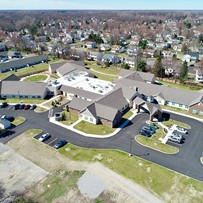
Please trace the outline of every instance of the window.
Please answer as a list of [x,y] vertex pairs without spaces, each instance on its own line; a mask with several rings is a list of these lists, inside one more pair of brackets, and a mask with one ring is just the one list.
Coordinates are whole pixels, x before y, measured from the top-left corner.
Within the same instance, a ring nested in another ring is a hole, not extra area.
[[32,96],[32,98],[35,98],[35,96]]
[[37,98],[41,98],[41,96],[37,96]]
[[179,107],[182,107],[184,105],[180,104],[179,103]]
[[203,115],[203,111],[201,111],[200,110],[199,115]]
[[194,110],[193,108],[192,112],[193,114],[197,114],[197,110]]
[[188,107],[189,106],[185,105],[185,108],[188,109]]
[[166,101],[166,104],[169,104],[169,101]]
[[172,101],[172,105],[175,105],[174,101],[173,103]]
[[90,118],[90,122],[93,122],[93,118]]
[[28,96],[24,96],[24,98],[28,98]]

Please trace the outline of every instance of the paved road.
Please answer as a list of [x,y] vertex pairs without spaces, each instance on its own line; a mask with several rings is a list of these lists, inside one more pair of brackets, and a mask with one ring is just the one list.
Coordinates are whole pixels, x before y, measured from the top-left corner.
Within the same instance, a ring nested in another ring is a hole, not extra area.
[[[186,137],[185,143],[181,146],[177,145],[180,150],[179,154],[171,155],[164,154],[148,148],[142,146],[133,140],[131,143],[131,138],[138,133],[139,129],[145,122],[148,118],[148,114],[141,114],[137,116],[123,129],[116,135],[112,137],[103,139],[95,138],[90,138],[82,136],[81,135],[56,125],[48,121],[48,112],[42,113],[36,113],[32,111],[25,111],[19,110],[15,111],[11,109],[4,109],[0,110],[0,114],[11,115],[15,117],[20,116],[26,117],[27,121],[19,126],[15,128],[15,134],[5,138],[1,139],[1,142],[5,143],[17,136],[28,129],[37,128],[41,129],[60,139],[67,139],[71,143],[81,147],[92,148],[96,148],[117,149],[125,151],[129,153],[130,151],[130,144],[132,144],[131,151],[132,154],[160,165],[168,168],[196,179],[203,181],[203,166],[200,162],[199,158],[203,155],[203,125],[201,122],[188,118],[173,114],[171,114],[171,118],[180,121],[187,123],[192,127],[189,133]],[[57,108],[55,111],[59,111]]]

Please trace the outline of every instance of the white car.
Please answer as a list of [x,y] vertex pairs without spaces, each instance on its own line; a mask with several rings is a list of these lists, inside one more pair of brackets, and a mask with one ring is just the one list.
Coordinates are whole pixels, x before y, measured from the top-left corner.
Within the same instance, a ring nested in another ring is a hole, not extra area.
[[51,137],[49,133],[46,133],[42,135],[39,139],[40,142],[42,142],[46,140]]
[[176,130],[181,133],[188,134],[188,131],[182,127],[178,126],[177,125]]

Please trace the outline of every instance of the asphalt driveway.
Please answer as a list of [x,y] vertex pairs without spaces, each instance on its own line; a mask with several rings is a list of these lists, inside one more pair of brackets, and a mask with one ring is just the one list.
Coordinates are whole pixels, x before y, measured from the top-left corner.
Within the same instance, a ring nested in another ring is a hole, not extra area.
[[69,142],[75,145],[82,147],[90,148],[117,149],[130,153],[130,146],[132,143],[131,152],[132,154],[175,171],[199,180],[203,182],[203,166],[199,159],[203,154],[203,124],[200,122],[193,119],[181,116],[175,114],[171,114],[171,118],[175,120],[181,121],[188,124],[192,127],[189,133],[186,138],[185,143],[181,146],[177,146],[180,150],[179,154],[171,155],[167,155],[151,149],[142,146],[133,140],[131,143],[131,138],[138,133],[140,128],[145,122],[148,118],[148,114],[141,114],[137,116],[133,119],[129,125],[124,128],[116,135],[112,137],[103,139],[97,138],[89,138],[68,130],[49,122],[48,119],[48,112],[42,113],[36,113],[32,111],[20,110],[12,110],[12,108],[7,109],[1,109],[0,114],[11,115],[15,117],[21,116],[27,118],[26,122],[15,128],[15,133],[8,137],[4,138],[0,140],[3,143],[5,143],[27,130],[34,128],[38,128],[43,130],[49,133],[58,139],[65,139]]

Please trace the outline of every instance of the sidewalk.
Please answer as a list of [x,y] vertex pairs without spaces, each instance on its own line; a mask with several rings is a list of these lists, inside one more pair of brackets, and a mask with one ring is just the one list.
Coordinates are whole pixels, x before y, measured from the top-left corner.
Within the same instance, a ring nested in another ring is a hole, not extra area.
[[78,124],[78,123],[82,121],[82,119],[78,119],[76,122],[69,126],[68,126],[57,121],[56,122],[54,117],[50,117],[49,121],[52,123],[53,123],[67,129],[75,132],[82,135],[87,137],[98,138],[107,138],[111,137],[115,135],[127,125],[134,117],[138,115],[137,112],[133,111],[132,110],[133,114],[130,118],[123,123],[112,133],[107,135],[103,135],[89,134],[85,133],[74,128],[74,126]]

